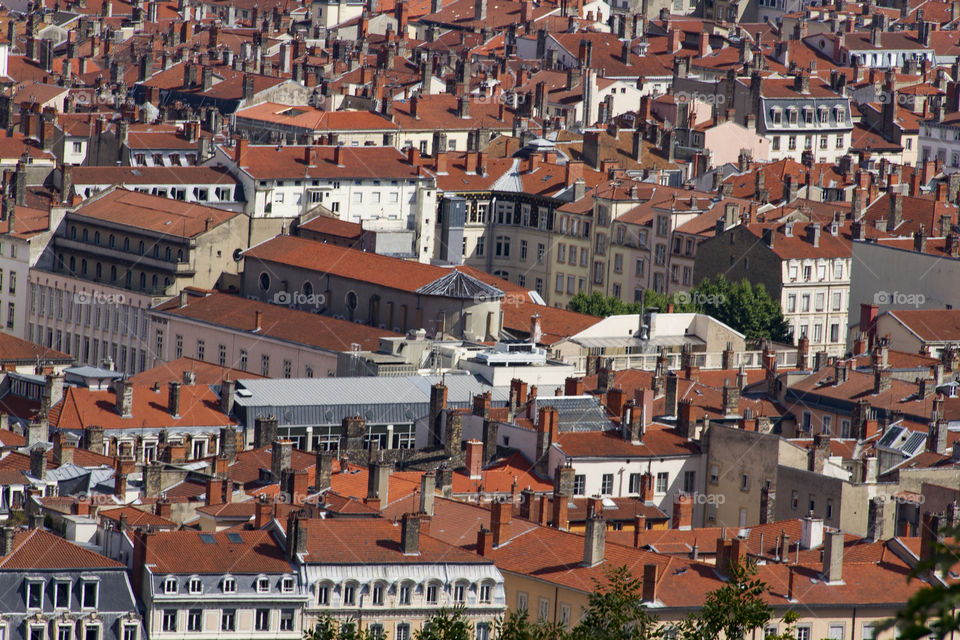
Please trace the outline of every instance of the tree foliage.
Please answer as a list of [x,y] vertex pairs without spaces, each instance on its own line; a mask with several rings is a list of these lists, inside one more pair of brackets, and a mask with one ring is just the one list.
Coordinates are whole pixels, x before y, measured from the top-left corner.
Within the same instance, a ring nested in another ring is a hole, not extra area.
[[615,297],[605,297],[599,291],[589,295],[581,291],[571,299],[570,308],[575,311],[601,317],[639,313],[644,309],[656,308],[663,313],[672,303],[674,312],[681,313],[691,312],[707,314],[743,333],[748,340],[771,339],[777,341],[786,341],[789,336],[789,327],[784,318],[779,302],[771,298],[762,284],[753,285],[746,279],[733,283],[725,279],[723,275],[718,275],[712,280],[705,280],[688,292],[680,292],[668,295],[646,290],[643,303],[627,303]]
[[[773,618],[773,609],[761,598],[768,587],[764,582],[756,578],[757,569],[755,564],[733,562],[730,567],[727,582],[708,594],[703,606],[676,626],[681,640],[712,640],[721,636],[729,640],[744,640],[756,630],[762,631]],[[787,626],[785,632],[776,636],[766,636],[767,640],[772,637],[778,640],[791,640],[795,637],[793,625],[799,617],[792,611],[785,614],[784,621]]]
[[321,617],[313,628],[305,629],[303,635],[303,640],[380,640],[368,629],[364,629],[354,620],[337,621],[327,614]]
[[[906,640],[917,640],[923,638],[938,640],[955,637],[960,630],[960,583],[948,579],[946,584],[938,580],[933,580],[913,594],[904,607],[894,618],[885,622],[883,627],[887,629],[897,626],[898,632],[897,637]],[[910,573],[909,580],[918,580],[932,572],[945,576],[956,570],[955,566],[960,558],[960,529],[949,529],[944,531],[944,540],[935,540],[930,559],[921,560]]]
[[473,636],[473,626],[465,615],[463,605],[448,609],[444,607],[427,619],[422,627],[414,633],[415,640],[470,640]]

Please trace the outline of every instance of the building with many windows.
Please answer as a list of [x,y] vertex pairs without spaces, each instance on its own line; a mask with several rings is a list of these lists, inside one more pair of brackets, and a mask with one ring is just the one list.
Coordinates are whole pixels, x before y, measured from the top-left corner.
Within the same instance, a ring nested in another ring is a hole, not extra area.
[[246,215],[117,188],[96,195],[66,214],[51,242],[51,260],[30,270],[26,338],[70,354],[80,362],[97,365],[108,360],[120,371],[133,374],[154,366],[155,348],[146,311],[165,297],[186,286],[213,287],[224,277],[236,277],[238,264],[233,255],[247,246],[249,232]]
[[264,530],[240,530],[230,532],[208,533],[185,531],[136,532],[134,551],[134,582],[143,604],[146,631],[151,639],[195,637],[212,638],[268,638],[272,640],[298,640],[302,637],[301,614],[307,598],[300,586],[299,576],[285,556],[284,549],[271,532]]
[[811,353],[825,350],[831,355],[843,355],[846,351],[852,244],[849,231],[836,222],[826,225],[788,221],[783,223],[759,223],[741,224],[730,228],[701,244],[695,261],[694,282],[698,283],[721,272],[730,281],[748,280],[755,285],[762,284],[773,299],[779,301],[795,342],[807,338]]
[[134,594],[124,565],[61,538],[43,529],[17,530],[7,527],[2,530],[2,547],[0,551],[0,612],[0,635],[11,640],[141,640],[143,629]]

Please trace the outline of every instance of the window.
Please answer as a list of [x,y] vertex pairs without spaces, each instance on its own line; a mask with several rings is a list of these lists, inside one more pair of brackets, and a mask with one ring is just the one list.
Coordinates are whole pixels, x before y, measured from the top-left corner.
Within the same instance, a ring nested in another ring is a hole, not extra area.
[[585,475],[574,475],[574,487],[573,489],[574,495],[580,496],[585,495]]
[[202,631],[202,625],[203,611],[200,609],[192,609],[188,611],[187,618],[187,630],[191,632],[198,632]]
[[168,595],[177,593],[177,584],[176,579],[172,577],[167,577],[163,584],[163,588],[164,594]]
[[44,583],[36,580],[30,580],[26,582],[26,593],[27,609],[38,609],[42,607],[43,599],[43,591]]
[[425,596],[427,604],[436,604],[438,601],[438,585],[434,584],[429,584],[426,589],[426,596]]
[[203,361],[205,358],[205,341],[202,339],[197,339],[197,359]]
[[566,258],[566,244],[558,244],[556,253],[557,257],[557,262],[561,263],[565,262]]
[[344,605],[355,605],[355,598],[356,588],[354,584],[344,586],[343,591],[343,596],[342,600]]
[[255,613],[255,630],[260,631],[268,631],[270,624],[269,620],[270,616],[270,609],[257,609]]
[[256,582],[256,589],[258,593],[265,593],[269,592],[270,588],[270,583],[269,579],[264,577],[259,577]]
[[283,593],[292,593],[294,589],[294,579],[291,577],[283,577],[281,583],[281,589]]
[[183,351],[183,336],[179,334],[175,336],[175,348],[176,358],[182,357]]
[[544,621],[548,620],[549,614],[549,600],[545,598],[540,597],[538,601],[538,621]]
[[562,293],[564,288],[564,274],[558,273],[555,280],[555,289],[557,293]]
[[844,623],[831,623],[828,628],[828,640],[844,640]]
[[565,629],[569,630],[570,626],[571,618],[571,608],[569,604],[561,603],[559,609],[559,621],[561,626]]
[[684,471],[683,482],[683,491],[686,493],[693,493],[696,489],[696,472],[693,470]]
[[[133,624],[123,624],[122,640],[138,640],[138,626]],[[0,640],[4,640],[1,637]]]
[[525,240],[521,240],[520,257],[521,261],[525,261],[527,257],[528,247],[528,242]]
[[613,488],[613,474],[603,474],[601,480],[601,495],[608,495],[612,494]]
[[484,253],[485,238],[481,236],[477,238],[476,248],[476,252],[475,252],[478,257],[483,257]]
[[56,636],[57,640],[72,640],[72,626],[62,624],[57,626],[57,634]]
[[795,489],[791,494],[791,509],[795,512],[798,508],[798,503],[799,499],[798,497],[798,493]]
[[[373,586],[372,593],[372,601],[374,605],[383,605],[384,601],[384,586],[381,584],[377,584]],[[458,602],[462,602],[462,600],[458,600]],[[462,585],[460,588],[462,589]]]
[[542,264],[545,253],[545,245],[541,243],[538,243],[537,254],[537,262]]
[[229,577],[224,578],[222,588],[224,593],[236,593],[236,582],[235,578]]
[[162,631],[172,632],[177,630],[177,610],[164,610],[162,616]]
[[410,605],[411,586],[408,584],[404,584],[400,586],[398,599],[400,605]]
[[317,590],[318,600],[318,605],[322,606],[326,606],[330,604],[330,587],[325,585],[321,586],[318,586]]
[[510,238],[507,236],[497,236],[495,244],[495,255],[498,257],[509,257],[510,253]]
[[224,609],[221,613],[221,631],[235,631],[236,613],[235,609]]
[[218,345],[218,364],[222,367],[226,366],[226,349],[225,345]]
[[269,375],[270,358],[268,354],[263,354],[261,358],[261,373],[264,377],[268,377]]
[[58,580],[53,583],[53,602],[55,610],[56,609],[70,608],[70,582],[62,580]]
[[642,473],[631,473],[629,476],[629,493],[637,494],[640,492]]
[[240,369],[246,372],[248,365],[248,354],[246,350],[240,349]]
[[282,609],[280,615],[280,631],[292,631],[294,627],[294,610],[290,609]]
[[517,611],[528,611],[528,594],[525,592],[518,592],[517,597],[518,597],[517,604]]
[[741,488],[740,486],[741,491],[749,491],[750,485],[750,481],[749,474],[743,473],[741,479]]
[[292,374],[292,362],[288,360],[283,360],[283,378],[291,378]]
[[96,608],[98,605],[98,590],[99,584],[97,581],[90,580],[82,582],[81,603],[82,608]]
[[492,600],[491,594],[492,592],[491,584],[484,584],[480,585],[478,598],[480,603],[490,603]]
[[788,137],[788,150],[792,151],[796,150],[797,144],[797,137],[794,135],[792,135]]
[[409,624],[405,623],[397,623],[396,629],[395,640],[410,640],[410,628]]
[[477,623],[476,625],[475,640],[490,640],[491,636],[491,624],[483,622],[485,623]]
[[822,418],[821,433],[825,435],[831,435],[832,420],[832,416],[823,416]]
[[385,631],[383,625],[378,623],[371,623],[368,628],[371,640],[386,640]]
[[657,493],[666,493],[668,489],[668,481],[669,477],[667,472],[658,472],[656,476],[656,482],[655,489]]
[[461,584],[454,585],[453,598],[456,603],[465,603],[465,585]]
[[796,640],[811,640],[811,630],[809,626],[796,627]]

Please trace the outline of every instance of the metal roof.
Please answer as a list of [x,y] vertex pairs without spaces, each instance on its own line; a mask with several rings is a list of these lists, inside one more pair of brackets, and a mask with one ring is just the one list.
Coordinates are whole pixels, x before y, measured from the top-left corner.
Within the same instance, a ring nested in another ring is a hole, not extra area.
[[601,405],[598,398],[594,396],[538,396],[536,402],[536,409],[545,406],[554,407],[559,413],[559,432],[604,431],[615,427],[607,417],[606,411]]
[[487,284],[472,276],[457,270],[451,270],[449,273],[440,278],[417,289],[415,293],[422,295],[437,296],[459,299],[472,299],[477,301],[490,300],[497,300],[503,298],[505,292],[495,287]]
[[505,404],[509,399],[509,389],[505,387],[494,388],[475,375],[359,377],[283,379],[252,379],[238,381],[238,387],[247,393],[237,395],[235,400],[248,425],[258,416],[275,415],[281,426],[305,426],[340,425],[344,418],[360,415],[371,424],[401,424],[414,422],[428,413],[431,387],[442,380],[448,389],[447,407],[452,408],[471,408],[473,396],[490,390],[495,404]]

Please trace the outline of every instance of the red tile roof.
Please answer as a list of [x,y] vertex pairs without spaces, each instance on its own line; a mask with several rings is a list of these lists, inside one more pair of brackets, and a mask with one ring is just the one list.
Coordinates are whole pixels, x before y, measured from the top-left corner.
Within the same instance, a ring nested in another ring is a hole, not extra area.
[[101,569],[124,568],[123,564],[72,543],[54,534],[42,529],[18,530],[15,535],[12,553],[0,557],[0,570],[24,571],[34,569]]
[[[263,530],[235,530],[230,536],[240,536],[241,542],[234,542],[225,532],[211,533],[184,530],[160,532],[147,536],[144,564],[148,566],[153,574],[182,573],[198,574],[209,573],[224,574],[293,573],[292,569],[285,557],[283,549],[270,532]],[[207,543],[200,536],[212,536],[213,542]]]
[[75,210],[73,215],[86,217],[114,224],[141,229],[183,238],[193,238],[239,215],[233,212],[127,190],[120,188],[116,188],[88,200]]

